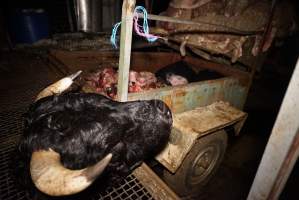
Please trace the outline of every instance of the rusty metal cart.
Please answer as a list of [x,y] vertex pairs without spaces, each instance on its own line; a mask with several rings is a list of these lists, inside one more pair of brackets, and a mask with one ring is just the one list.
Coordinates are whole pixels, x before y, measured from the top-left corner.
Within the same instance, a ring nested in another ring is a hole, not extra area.
[[[213,63],[187,56],[183,58],[177,53],[158,52],[154,53],[133,52],[132,56],[130,69],[141,71],[147,70],[153,72],[169,64],[182,60],[193,65],[195,70],[209,69],[222,75],[222,78],[198,82],[191,83],[187,85],[174,87],[166,87],[138,93],[132,93],[128,94],[128,100],[147,99],[161,99],[169,106],[174,114],[174,120],[173,129],[168,146],[155,158],[165,167],[163,179],[173,190],[181,195],[195,194],[199,191],[199,187],[206,183],[216,170],[220,163],[225,152],[227,141],[227,134],[225,130],[230,130],[234,135],[238,135],[241,128],[246,118],[246,114],[236,108],[242,108],[246,97],[250,74],[233,69],[228,66]],[[50,53],[50,60],[56,67],[59,71],[63,71],[66,74],[74,72],[82,68],[86,74],[99,66],[118,66],[118,54],[112,52],[90,51],[67,51],[55,50]],[[82,89],[87,92],[95,92],[93,89],[85,85]],[[161,199],[172,199],[169,196]],[[185,186],[185,182],[192,184]],[[176,183],[184,183],[184,185],[179,185]],[[135,174],[140,168],[133,173]],[[151,181],[147,183],[151,185]]]
[[[121,30],[117,96],[120,101],[144,99],[161,99],[171,108],[174,120],[172,132],[167,147],[155,158],[165,167],[163,178],[166,182],[175,192],[181,196],[193,196],[198,194],[202,186],[206,183],[216,170],[223,158],[227,143],[227,129],[232,130],[233,134],[238,135],[241,128],[246,118],[246,114],[236,108],[242,109],[246,99],[252,76],[254,71],[246,72],[237,69],[233,69],[229,66],[219,65],[210,63],[188,56],[183,57],[171,55],[158,55],[146,53],[143,58],[144,63],[136,65],[138,57],[133,54],[131,59],[132,28],[133,22],[135,4],[135,0],[127,0],[123,2],[122,13],[122,26]],[[128,82],[129,68],[137,70],[149,70],[154,72],[165,64],[170,64],[174,62],[175,58],[179,60],[183,60],[191,65],[197,71],[203,68],[211,69],[223,75],[223,78],[212,80],[191,83],[186,85],[173,87],[168,87],[137,93],[128,94]]]
[[[238,135],[242,127],[247,115],[241,111],[245,102],[254,71],[254,69],[244,71],[227,65],[214,63],[195,57],[188,56],[182,57],[178,53],[160,52],[131,52],[132,20],[135,1],[131,0],[125,0],[123,4],[123,19],[125,23],[122,28],[120,54],[112,52],[90,51],[67,51],[55,50],[50,52],[49,57],[53,67],[58,73],[65,75],[80,70],[87,72],[101,65],[108,65],[114,67],[119,67],[118,95],[121,101],[143,99],[161,99],[170,107],[173,113],[174,121],[173,128],[170,139],[166,147],[156,158],[164,167],[162,180],[145,164],[135,170],[119,187],[111,189],[99,197],[103,199],[180,199],[170,188],[181,196],[196,195],[200,189],[216,171],[223,158],[227,144],[227,133]],[[128,93],[128,76],[129,68],[139,71],[148,71],[155,72],[165,66],[182,60],[191,65],[195,71],[208,70],[221,74],[222,78],[191,83],[187,85],[172,87],[166,87],[138,93]],[[5,196],[0,197],[11,199],[21,199],[25,196],[23,192],[17,192],[8,181]],[[7,154],[15,140],[11,139],[0,143],[3,154],[0,158],[7,161]],[[9,128],[15,127],[20,130],[22,126],[13,124]],[[94,91],[90,88],[84,87],[85,91]],[[8,169],[7,163],[3,162],[5,170]],[[7,120],[7,116],[3,116],[3,121]]]
[[[75,51],[71,52],[61,51],[52,51],[50,55],[51,62],[58,66],[59,70],[65,73],[70,73],[80,70],[87,72],[99,66],[105,66],[118,67],[119,71],[118,76],[118,100],[123,101],[154,99],[161,99],[172,109],[174,121],[172,132],[167,146],[155,159],[164,166],[163,176],[162,179],[178,194],[184,197],[197,195],[201,187],[207,183],[207,182],[215,172],[223,159],[227,144],[227,134],[238,135],[248,114],[241,111],[245,102],[254,71],[254,69],[246,71],[223,64],[219,64],[203,60],[197,57],[186,56],[182,57],[178,53],[160,52],[131,52],[132,26],[133,11],[135,6],[135,1],[131,0],[123,1],[123,9],[121,38],[120,53],[92,51]],[[182,60],[189,64],[197,72],[204,70],[209,70],[222,75],[222,78],[190,83],[186,85],[173,87],[167,87],[136,93],[132,93],[128,94],[128,78],[129,68],[138,71],[146,71],[155,72],[163,67]],[[84,86],[82,90],[90,92],[96,92],[91,88]],[[166,195],[162,199],[173,198]]]
[[[15,156],[14,151],[22,133],[24,127],[23,122],[23,114],[27,111],[29,103],[32,103],[37,94],[46,86],[60,79],[63,76],[54,72],[51,67],[48,67],[48,63],[41,59],[31,56],[35,58],[26,59],[27,55],[21,54],[17,56],[13,56],[12,63],[18,63],[18,68],[10,73],[2,73],[0,80],[1,84],[0,107],[0,200],[19,200],[23,199],[30,200],[30,195],[16,184],[13,171],[14,167],[17,163],[13,162]],[[144,200],[155,199],[178,199],[175,193],[170,190],[166,184],[162,182],[152,170],[144,164],[132,174],[125,178],[120,184],[100,192],[85,199],[102,200],[133,200],[140,199]],[[9,66],[16,68],[14,65]]]

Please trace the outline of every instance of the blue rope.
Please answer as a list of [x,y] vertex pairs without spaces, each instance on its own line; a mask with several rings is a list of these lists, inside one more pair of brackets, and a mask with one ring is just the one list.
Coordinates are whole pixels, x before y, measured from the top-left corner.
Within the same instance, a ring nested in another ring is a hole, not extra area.
[[115,49],[116,47],[117,49],[116,39],[116,35],[118,28],[121,24],[121,22],[119,22],[115,24],[112,30],[112,33],[110,39],[111,42]]
[[[142,37],[146,37],[147,41],[152,42],[156,41],[159,38],[155,36],[149,34],[149,29],[147,16],[147,12],[145,8],[141,6],[137,6],[134,11],[134,15],[138,13],[138,12],[143,13],[144,16],[143,21],[143,33],[147,35]],[[121,22],[117,22],[113,27],[112,32],[110,39],[111,42],[115,49],[116,48],[117,48],[116,40],[116,36],[117,32],[118,29],[121,24]],[[136,19],[136,21],[132,23],[138,23]],[[138,24],[135,25],[139,26]],[[139,31],[138,29],[137,31]]]

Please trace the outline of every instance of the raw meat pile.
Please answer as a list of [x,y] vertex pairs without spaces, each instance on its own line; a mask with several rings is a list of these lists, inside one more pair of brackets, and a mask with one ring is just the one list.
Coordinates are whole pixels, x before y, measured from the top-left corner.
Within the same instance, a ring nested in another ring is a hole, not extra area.
[[[109,67],[107,68],[103,68],[89,75],[86,79],[87,83],[91,86],[96,89],[96,93],[97,92],[113,99],[117,98],[116,97],[117,91],[117,85],[118,73],[115,68]],[[162,81],[158,80],[154,74],[150,72],[142,71],[144,72],[138,72],[131,70],[130,69],[129,76],[129,86],[128,91],[131,93],[154,89],[162,87],[166,86],[165,85]]]
[[131,70],[129,73],[129,92],[138,92],[162,87],[164,86],[163,83],[156,78],[155,74],[154,74],[150,72],[142,71],[144,72],[138,72]]
[[94,88],[95,88],[96,92],[97,92],[113,99],[115,99],[117,92],[117,71],[113,68],[103,68],[91,74],[86,78],[87,84]]

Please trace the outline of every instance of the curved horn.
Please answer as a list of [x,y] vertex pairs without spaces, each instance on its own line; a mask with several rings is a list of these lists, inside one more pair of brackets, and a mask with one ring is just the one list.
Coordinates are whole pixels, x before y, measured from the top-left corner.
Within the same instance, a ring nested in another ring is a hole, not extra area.
[[109,163],[112,157],[111,153],[109,154],[100,161],[92,166],[83,169],[77,170],[72,170],[65,168],[62,164],[60,160],[60,155],[51,149],[47,151],[43,150],[33,152],[30,164],[30,171],[33,182],[38,189],[43,192],[49,195],[54,196],[58,196],[69,195],[77,193],[83,190],[89,186],[104,170]]
[[41,91],[37,96],[35,100],[36,101],[42,98],[53,95],[53,94],[57,94],[61,93],[70,87],[73,82],[73,80],[79,76],[82,72],[81,70],[79,71],[58,81],[52,84]]

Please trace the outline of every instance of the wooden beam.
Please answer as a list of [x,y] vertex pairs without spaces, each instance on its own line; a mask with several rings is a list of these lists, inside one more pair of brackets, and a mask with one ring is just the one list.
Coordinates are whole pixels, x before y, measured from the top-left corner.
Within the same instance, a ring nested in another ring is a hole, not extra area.
[[152,196],[155,200],[180,200],[180,199],[161,179],[152,170],[146,163],[143,163],[140,167],[136,168],[133,172],[134,175],[141,183]]
[[287,180],[298,157],[299,153],[299,105],[298,101],[299,97],[299,60],[298,60],[287,90],[284,98],[270,137],[257,172],[252,186],[247,199],[250,200],[279,199],[279,196],[283,189]]
[[118,89],[117,94],[119,102],[120,101],[127,101],[128,91],[129,70],[130,66],[131,47],[132,39],[133,17],[136,0],[125,0],[123,1],[122,12],[121,37],[120,44],[119,70],[118,71]]
[[[221,29],[217,31],[229,32],[244,35],[254,35],[260,33],[262,33],[262,31],[254,30],[251,31],[247,30],[242,30],[235,28],[231,26],[220,24],[213,23],[206,21],[198,21],[186,20],[178,18],[166,16],[163,16],[150,14],[147,15],[149,20],[159,21],[173,23],[180,24],[189,25],[197,27],[196,31],[200,31],[201,30],[206,32],[210,30],[206,28],[208,27],[202,28],[204,26],[209,26],[212,32],[215,32],[214,28],[218,27],[216,28]],[[144,18],[143,14],[139,13],[138,16],[140,18]]]

